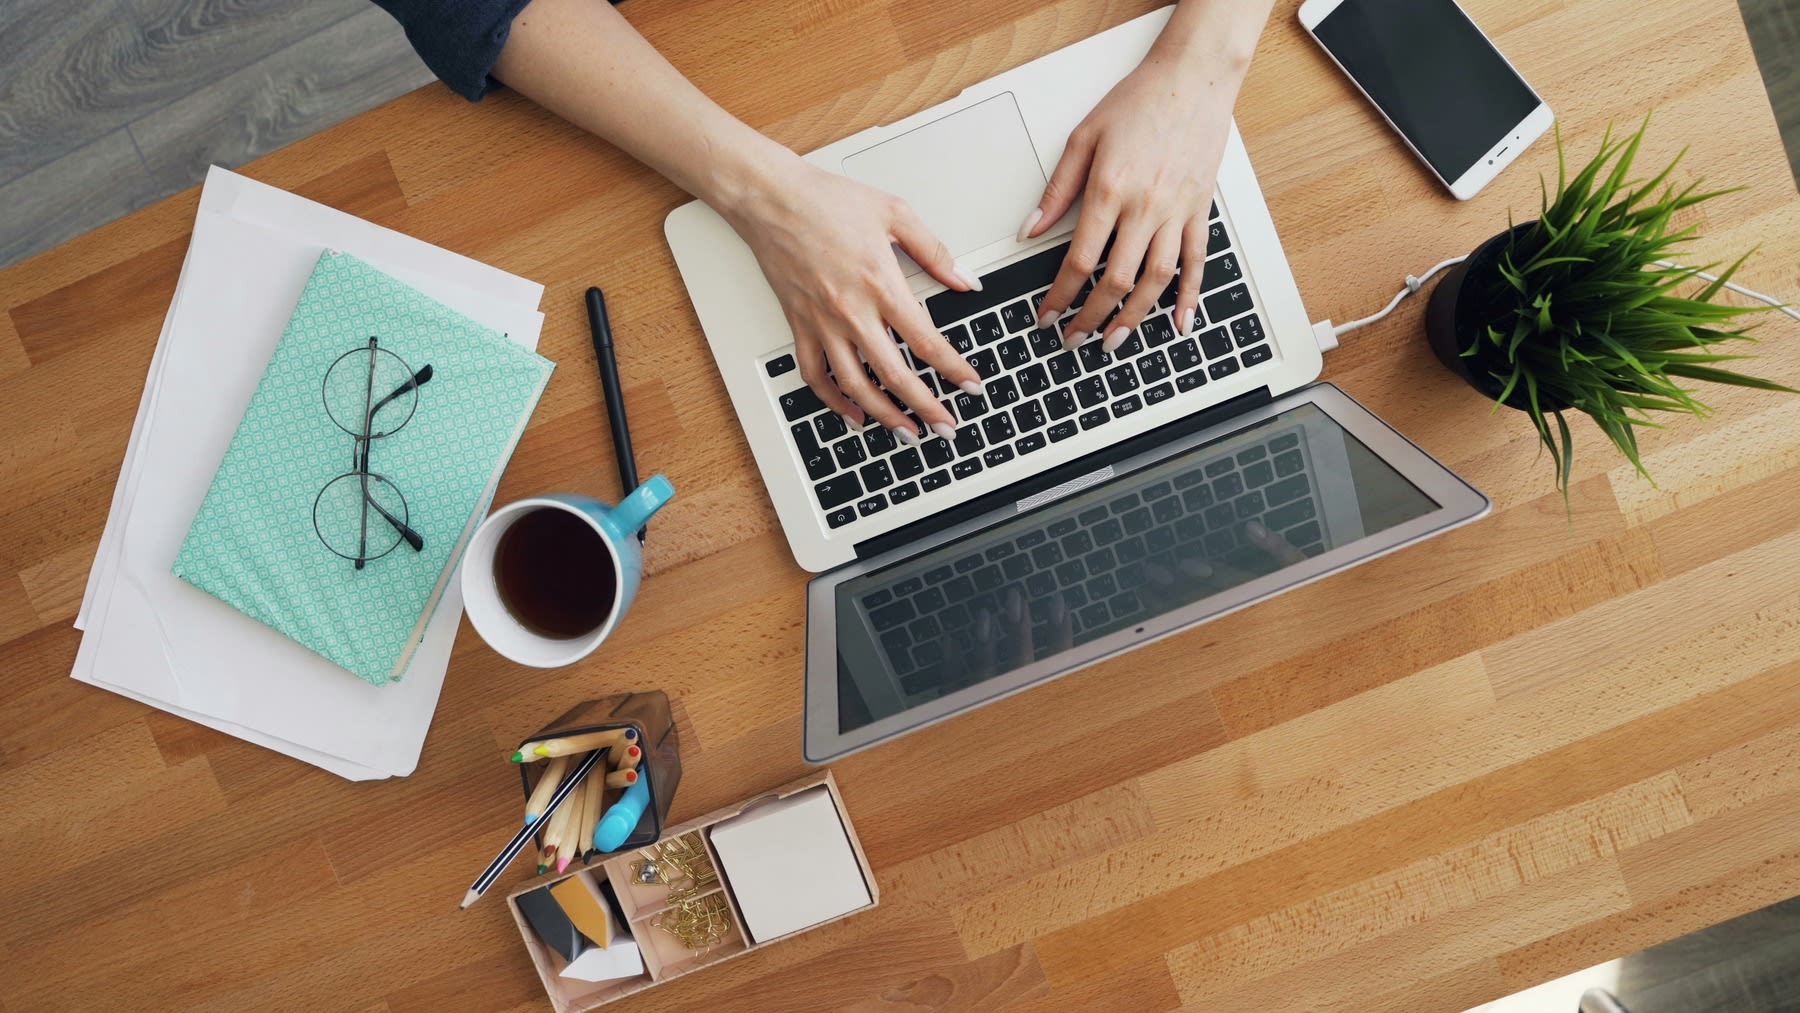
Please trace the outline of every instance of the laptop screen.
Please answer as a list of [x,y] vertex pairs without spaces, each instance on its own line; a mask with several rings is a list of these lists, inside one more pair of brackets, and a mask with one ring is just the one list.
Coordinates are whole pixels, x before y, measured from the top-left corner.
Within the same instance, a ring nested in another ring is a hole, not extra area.
[[1417,518],[1441,507],[1317,406],[1304,403],[1257,424],[872,572],[848,579],[837,587],[839,731],[844,733],[1215,596],[1224,610],[1232,603],[1228,590]]

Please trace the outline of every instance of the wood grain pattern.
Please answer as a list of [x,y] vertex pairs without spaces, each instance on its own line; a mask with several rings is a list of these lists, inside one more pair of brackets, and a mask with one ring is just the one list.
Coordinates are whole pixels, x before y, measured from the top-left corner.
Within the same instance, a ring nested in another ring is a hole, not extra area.
[[[1644,435],[1650,487],[1581,424],[1568,509],[1529,428],[1452,380],[1424,351],[1416,299],[1328,358],[1326,375],[1492,495],[1497,511],[1485,521],[834,765],[884,894],[880,908],[640,996],[634,1010],[1395,1010],[1449,1013],[1800,893],[1800,474],[1800,400],[1746,390],[1708,392],[1718,414]],[[9,817],[0,832],[0,1003],[8,1010],[88,1008],[527,1010],[544,1000],[505,912],[452,905],[518,814],[506,747],[569,703],[625,688],[662,687],[678,700],[687,769],[673,818],[687,818],[798,775],[804,575],[788,556],[660,233],[680,193],[610,148],[504,93],[476,107],[429,87],[256,161],[251,174],[547,283],[544,353],[562,363],[501,485],[501,501],[548,489],[617,493],[579,297],[589,283],[607,287],[643,470],[665,470],[682,490],[648,545],[649,574],[629,623],[588,663],[544,674],[502,663],[465,627],[418,772],[400,781],[360,786],[66,679],[79,637],[67,625],[106,512],[142,378],[195,211],[189,190],[0,274],[0,791]],[[1646,165],[1691,145],[1690,171],[1748,189],[1707,206],[1696,256],[1715,260],[1761,244],[1743,277],[1755,287],[1800,298],[1800,204],[1733,4],[1638,5],[1627,20],[1603,0],[1478,1],[1469,6],[1558,111],[1565,139],[1579,151],[1656,106]],[[756,126],[801,149],[898,115],[1147,9],[1148,3],[1010,0],[976,6],[833,0],[765,4],[635,0],[628,13],[677,63]],[[1387,299],[1405,273],[1465,250],[1532,208],[1555,153],[1545,142],[1477,199],[1460,205],[1437,192],[1297,28],[1286,3],[1264,37],[1237,116],[1312,314],[1348,319]],[[1771,317],[1757,370],[1800,384],[1800,333]]]

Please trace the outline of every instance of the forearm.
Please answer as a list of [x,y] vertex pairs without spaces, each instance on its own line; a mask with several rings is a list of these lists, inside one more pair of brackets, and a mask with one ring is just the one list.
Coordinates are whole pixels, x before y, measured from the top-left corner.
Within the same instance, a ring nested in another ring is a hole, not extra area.
[[1181,0],[1145,60],[1145,64],[1168,66],[1193,76],[1210,91],[1222,89],[1233,99],[1247,71],[1259,37],[1268,19],[1274,0]]
[[796,160],[793,154],[732,116],[697,89],[604,0],[534,0],[518,16],[492,73],[503,83],[578,126],[608,140],[729,217],[765,185],[764,181]]

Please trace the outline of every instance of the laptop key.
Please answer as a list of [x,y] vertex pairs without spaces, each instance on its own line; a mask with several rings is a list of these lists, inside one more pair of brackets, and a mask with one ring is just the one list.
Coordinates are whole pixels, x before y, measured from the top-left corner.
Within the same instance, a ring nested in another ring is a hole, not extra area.
[[1137,356],[1145,349],[1138,331],[1134,328],[1112,353],[1118,359],[1127,359]]
[[1112,514],[1121,515],[1139,506],[1141,502],[1140,497],[1135,493],[1128,493],[1111,501],[1108,508]]
[[1032,560],[1039,569],[1050,569],[1061,563],[1064,558],[1058,544],[1054,542],[1048,542],[1031,549]]
[[1225,358],[1208,364],[1208,371],[1211,378],[1216,380],[1232,374],[1239,370],[1238,362],[1233,358]]
[[1002,445],[989,448],[983,455],[983,461],[989,467],[995,467],[1010,461],[1016,455],[1010,446]]
[[941,438],[932,438],[920,446],[919,451],[927,468],[939,468],[949,465],[955,458],[956,454],[952,442]]
[[1155,348],[1174,340],[1177,335],[1176,329],[1168,316],[1160,313],[1151,316],[1142,323],[1140,328],[1146,344],[1150,347]]
[[1274,438],[1270,441],[1268,445],[1271,452],[1276,453],[1298,447],[1299,440],[1298,434],[1290,432]]
[[1216,531],[1230,528],[1234,521],[1235,515],[1232,504],[1228,501],[1218,503],[1207,509],[1203,515],[1208,527]]
[[1231,354],[1232,345],[1229,337],[1224,327],[1215,327],[1199,335],[1198,340],[1203,351],[1208,359],[1215,359]]
[[893,584],[892,589],[897,597],[909,597],[917,593],[923,588],[923,579],[918,577],[910,577]]
[[1184,372],[1199,366],[1202,361],[1199,349],[1194,339],[1186,338],[1170,346],[1168,353],[1171,362],[1176,372]]
[[954,407],[956,416],[966,422],[974,420],[987,412],[988,406],[985,398],[971,395],[960,391],[953,400]]
[[1135,535],[1149,529],[1152,525],[1151,513],[1147,508],[1140,507],[1125,514],[1122,519],[1127,535]]
[[1014,407],[1012,413],[1015,424],[1019,432],[1030,432],[1043,426],[1047,421],[1040,401],[1034,399]]
[[1240,283],[1208,296],[1203,299],[1206,317],[1210,321],[1225,321],[1252,307],[1252,299],[1247,287]]
[[1089,430],[1105,424],[1111,420],[1111,416],[1103,406],[1084,413],[1079,418],[1082,430]]
[[1028,549],[1044,542],[1047,537],[1043,529],[1033,529],[1025,532],[1015,539],[1015,544],[1022,549]]
[[1135,371],[1128,362],[1114,367],[1106,371],[1105,378],[1112,395],[1116,398],[1136,389],[1139,385],[1139,381]]
[[1050,392],[1044,396],[1043,401],[1047,415],[1052,420],[1064,418],[1076,411],[1075,398],[1069,389],[1058,389]]
[[1292,476],[1304,470],[1303,458],[1298,450],[1289,450],[1276,456],[1273,461],[1275,471],[1278,477]]
[[778,399],[787,420],[791,422],[817,413],[826,409],[823,401],[808,387],[803,387],[782,395]]
[[1267,461],[1259,461],[1244,469],[1243,473],[1246,484],[1253,488],[1265,486],[1271,483],[1274,477],[1272,465]]
[[1230,473],[1234,468],[1234,462],[1229,456],[1209,461],[1205,466],[1205,474],[1210,478],[1215,478]]
[[795,369],[797,364],[791,354],[784,354],[766,362],[765,367],[768,376],[772,378],[780,376]]
[[1075,385],[1075,392],[1082,408],[1090,408],[1103,403],[1107,400],[1107,393],[1100,376],[1091,376],[1084,379]]
[[851,438],[837,442],[832,448],[840,468],[848,469],[860,464],[867,458],[863,443],[859,439]]
[[1206,377],[1203,371],[1195,371],[1184,374],[1176,380],[1176,389],[1181,392],[1186,392],[1204,385]]
[[1182,501],[1185,508],[1190,512],[1202,510],[1213,503],[1213,495],[1209,486],[1203,483],[1188,490],[1182,494]]
[[1287,479],[1283,479],[1265,488],[1262,494],[1269,499],[1269,506],[1281,506],[1290,500],[1297,500],[1307,494],[1307,477],[1303,475],[1293,475]]
[[1052,426],[1048,431],[1050,442],[1059,442],[1074,436],[1078,433],[1079,429],[1074,421],[1065,421]]
[[1135,413],[1142,408],[1142,402],[1138,396],[1132,395],[1115,402],[1112,406],[1112,411],[1115,418],[1122,418]]
[[1263,524],[1271,530],[1284,530],[1314,518],[1316,511],[1311,498],[1297,500],[1269,511],[1262,518]]
[[895,629],[917,617],[917,613],[911,601],[903,599],[868,612],[870,621],[877,631],[883,633]]
[[826,518],[829,527],[833,529],[840,527],[856,519],[857,515],[853,507],[843,507],[827,513]]
[[1020,455],[1027,455],[1043,448],[1048,444],[1044,433],[1032,433],[1019,440],[1014,446]]
[[1085,589],[1091,599],[1098,601],[1110,597],[1118,591],[1116,580],[1111,573],[1104,573],[1095,576],[1086,582]]
[[847,472],[818,483],[814,487],[821,509],[830,510],[859,498],[864,492],[855,473]]
[[1207,259],[1202,276],[1201,292],[1209,292],[1221,286],[1240,279],[1242,274],[1234,254],[1227,253]]
[[1266,336],[1257,314],[1250,314],[1232,322],[1230,329],[1238,347],[1242,348],[1263,341]]
[[[984,561],[980,554],[972,554],[959,558],[954,564],[954,569],[960,574],[969,572],[982,566]],[[972,588],[959,594],[954,587],[947,587],[947,593],[953,598],[967,597],[972,592]]]
[[1025,299],[1021,299],[1007,305],[1001,312],[1002,320],[1008,331],[1015,333],[1023,332],[1033,327],[1036,321],[1036,314]]
[[988,313],[977,317],[969,322],[969,327],[972,335],[979,345],[989,345],[1005,336],[1006,331],[999,318],[995,313]]
[[1019,390],[1012,376],[1002,376],[989,383],[987,387],[988,395],[987,399],[990,407],[996,409],[1004,408],[1018,401],[1020,397]]
[[1033,597],[1043,597],[1054,593],[1057,588],[1056,580],[1050,571],[1039,570],[1030,574],[1026,581],[1026,592]]
[[1061,337],[1053,326],[1031,331],[1027,338],[1032,352],[1040,358],[1052,356],[1060,352],[1062,347]]
[[1260,490],[1252,490],[1234,501],[1234,506],[1238,519],[1245,520],[1261,515],[1266,509],[1263,496]]
[[886,508],[887,504],[885,497],[878,495],[860,500],[857,504],[857,509],[862,516],[868,516]]
[[1167,525],[1182,515],[1182,505],[1179,500],[1173,497],[1157,500],[1152,507],[1152,516],[1158,524]]
[[1164,379],[1170,375],[1171,369],[1167,358],[1161,350],[1150,353],[1137,361],[1138,372],[1145,383],[1152,383]]
[[998,348],[998,356],[1003,367],[1009,370],[1018,369],[1031,361],[1032,357],[1025,338],[1021,337],[1015,337],[1004,342]]
[[[955,448],[959,457],[965,458],[982,450],[985,446],[977,423],[970,423],[963,426],[956,431]],[[964,477],[959,474],[957,477]]]
[[879,457],[892,451],[898,446],[897,439],[893,433],[884,427],[878,425],[867,428],[864,432],[863,438],[871,457]]
[[927,474],[920,479],[921,490],[928,492],[947,486],[950,482],[950,476],[946,470],[938,470]]
[[1118,521],[1109,519],[1093,526],[1092,534],[1098,544],[1106,545],[1118,542],[1124,536],[1122,527]]
[[1051,378],[1055,384],[1061,385],[1071,383],[1079,377],[1081,372],[1079,360],[1075,352],[1067,351],[1056,355],[1049,359],[1047,364]]
[[1076,348],[1076,352],[1085,371],[1089,373],[1101,372],[1115,361],[1111,354],[1105,351],[1100,341],[1090,340]]
[[1127,537],[1117,542],[1114,549],[1121,563],[1142,559],[1146,553],[1146,549],[1141,539],[1136,537]]
[[1094,545],[1091,534],[1084,530],[1077,530],[1064,536],[1061,541],[1062,548],[1066,555],[1072,557],[1085,555],[1093,550]]
[[1213,491],[1216,497],[1221,501],[1233,499],[1244,491],[1245,487],[1242,478],[1236,474],[1225,474],[1213,483]]
[[1015,582],[1023,579],[1034,570],[1030,560],[1024,553],[1007,558],[1002,564],[1002,570],[1007,579]]
[[986,380],[998,375],[1001,371],[999,361],[993,349],[983,348],[971,354],[966,357],[970,365],[975,368],[981,379]]
[[[987,442],[991,444],[1000,444],[1010,440],[1016,433],[1011,417],[1006,412],[1000,412],[988,416],[981,421],[982,430]],[[989,460],[990,466],[996,462]]]
[[982,469],[982,462],[978,459],[972,457],[957,462],[952,468],[952,474],[957,479],[965,479],[979,473]]
[[1146,405],[1151,406],[1161,403],[1174,395],[1174,388],[1168,383],[1160,383],[1145,390],[1143,397]]
[[919,489],[915,483],[909,481],[895,486],[888,493],[890,500],[895,504],[903,503],[917,497],[919,493]]
[[967,356],[973,350],[974,345],[967,329],[960,325],[943,330],[944,336],[959,354]]
[[1267,344],[1260,344],[1242,350],[1241,357],[1243,364],[1247,367],[1257,365],[1272,358],[1272,351]]
[[910,479],[920,474],[926,469],[919,449],[908,447],[890,459],[895,477],[901,480]]
[[1024,397],[1034,397],[1050,388],[1051,382],[1044,366],[1038,364],[1034,364],[1017,374],[1017,379],[1020,391]]
[[1214,220],[1209,224],[1207,251],[1208,257],[1229,247],[1229,240],[1222,222],[1215,215]]
[[1063,517],[1052,522],[1047,529],[1049,536],[1053,538],[1060,538],[1078,530],[1079,524],[1075,518]]

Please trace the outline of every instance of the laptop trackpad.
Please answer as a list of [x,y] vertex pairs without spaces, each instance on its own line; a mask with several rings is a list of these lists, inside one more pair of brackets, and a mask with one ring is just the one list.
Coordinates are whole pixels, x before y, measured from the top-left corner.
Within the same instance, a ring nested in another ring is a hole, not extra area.
[[845,175],[906,199],[955,256],[960,257],[1015,235],[1021,222],[1040,199],[1046,181],[1013,94],[1003,93],[844,158]]

